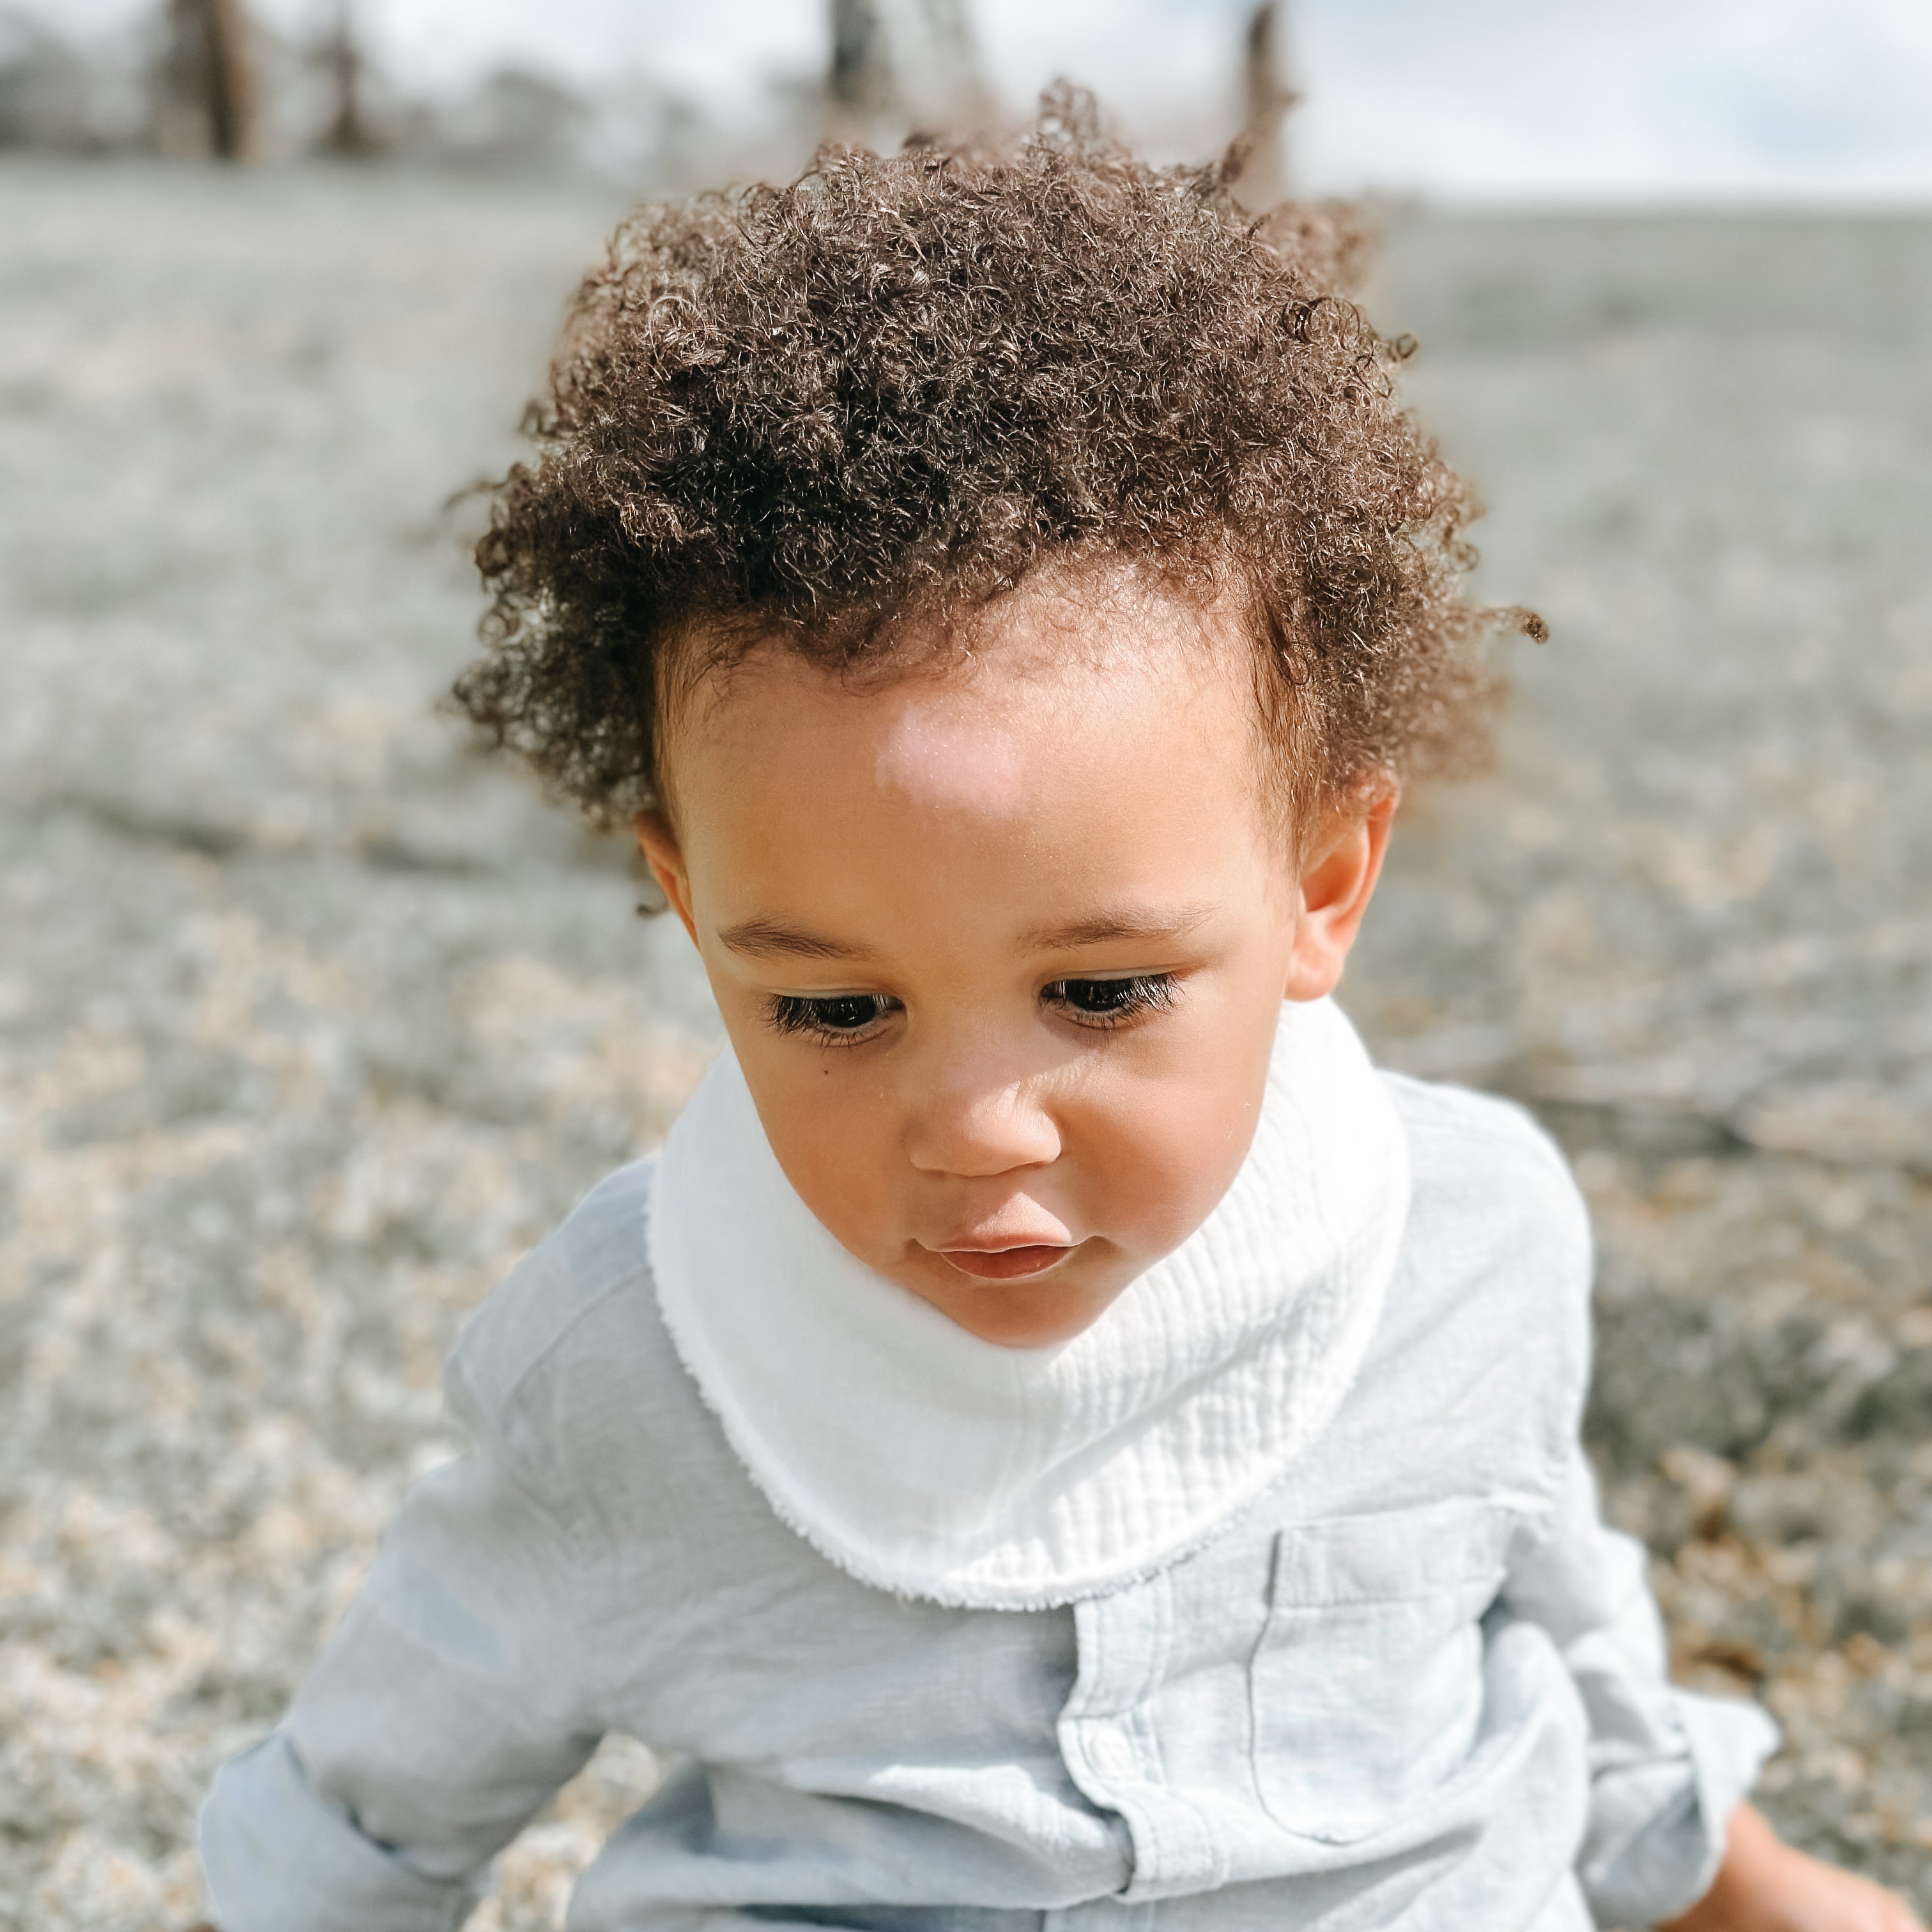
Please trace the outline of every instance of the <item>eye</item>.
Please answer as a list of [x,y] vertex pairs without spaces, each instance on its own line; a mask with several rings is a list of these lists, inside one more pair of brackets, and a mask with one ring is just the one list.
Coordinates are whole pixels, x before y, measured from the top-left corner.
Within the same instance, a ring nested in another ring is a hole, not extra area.
[[1145,1013],[1169,1009],[1174,1003],[1175,983],[1172,974],[1160,974],[1103,978],[1070,978],[1052,982],[1042,988],[1041,998],[1049,1004],[1060,1007],[1080,1024],[1106,1027],[1120,1024]]
[[878,1022],[901,1004],[884,994],[864,993],[814,995],[777,994],[770,998],[766,1010],[766,1022],[779,1034],[802,1035],[824,1044],[850,1045],[866,1036]]

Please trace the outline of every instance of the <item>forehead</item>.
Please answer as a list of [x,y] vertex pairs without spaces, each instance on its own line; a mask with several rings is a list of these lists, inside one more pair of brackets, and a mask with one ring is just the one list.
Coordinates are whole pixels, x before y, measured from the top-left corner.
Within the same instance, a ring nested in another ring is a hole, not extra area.
[[718,929],[766,922],[812,932],[880,961],[964,962],[1025,947],[1024,934],[1186,906],[1226,908],[1244,917],[1292,881],[1292,844],[1263,798],[1250,658],[1238,637],[1204,627],[1199,613],[1136,601],[1067,596],[1014,602],[994,626],[899,673],[854,682],[776,647],[754,652],[697,698],[674,741],[670,773],[677,832],[704,921]]
[[855,758],[865,765],[877,790],[910,798],[929,793],[962,810],[1009,811],[1054,786],[1053,776],[1142,760],[1153,766],[1208,753],[1238,790],[1260,795],[1260,724],[1251,640],[1230,610],[1160,592],[1116,570],[1024,586],[996,603],[962,634],[907,638],[890,662],[854,670],[825,667],[782,645],[759,646],[699,682],[667,722],[667,774],[681,805],[720,784],[740,784],[777,766],[838,767],[849,778]]

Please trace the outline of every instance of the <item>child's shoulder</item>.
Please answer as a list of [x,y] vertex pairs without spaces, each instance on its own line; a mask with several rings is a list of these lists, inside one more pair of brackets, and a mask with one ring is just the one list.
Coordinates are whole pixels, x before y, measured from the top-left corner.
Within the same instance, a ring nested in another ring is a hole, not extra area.
[[647,1255],[646,1226],[657,1163],[648,1160],[619,1169],[597,1185],[545,1240],[525,1256],[470,1316],[450,1355],[444,1377],[450,1412],[478,1444],[486,1442],[556,1510],[570,1510],[593,1495],[599,1515],[626,1513],[627,1496],[646,1512],[669,1474],[701,1485],[706,1469],[717,1460],[706,1420],[662,1326]]
[[466,1322],[446,1364],[449,1410],[481,1450],[598,1562],[622,1566],[634,1610],[665,1606],[656,1590],[687,1591],[765,1538],[766,1561],[784,1561],[794,1541],[751,1485],[678,1357],[661,1318],[647,1247],[647,1226],[658,1163],[646,1160],[609,1174],[500,1282]]
[[1413,1212],[1489,1227],[1516,1243],[1528,1237],[1568,1254],[1587,1273],[1590,1254],[1587,1211],[1566,1158],[1545,1130],[1518,1103],[1473,1089],[1384,1072],[1408,1136],[1414,1183]]
[[1412,1180],[1408,1242],[1413,1274],[1461,1304],[1476,1296],[1499,1313],[1514,1304],[1534,1326],[1577,1333],[1587,1322],[1593,1258],[1588,1210],[1565,1156],[1527,1110],[1510,1100],[1462,1087],[1384,1073],[1408,1132]]
[[[597,1184],[548,1237],[521,1259],[466,1322],[450,1359],[451,1377],[488,1418],[506,1415],[562,1353],[575,1354],[587,1341],[593,1348],[638,1325],[629,1305],[650,1290],[644,1230],[655,1162],[641,1160],[619,1169]],[[602,1331],[593,1339],[586,1328]]]
[[1532,1116],[1512,1102],[1467,1089],[1386,1075],[1408,1135],[1412,1185],[1403,1252],[1366,1378],[1400,1410],[1439,1412],[1443,1390],[1484,1390],[1482,1400],[1453,1405],[1468,1437],[1462,1450],[1478,1460],[1481,1444],[1498,1451],[1498,1466],[1521,1464],[1524,1455],[1554,1466],[1569,1450],[1588,1385],[1593,1262],[1588,1213],[1564,1156]]

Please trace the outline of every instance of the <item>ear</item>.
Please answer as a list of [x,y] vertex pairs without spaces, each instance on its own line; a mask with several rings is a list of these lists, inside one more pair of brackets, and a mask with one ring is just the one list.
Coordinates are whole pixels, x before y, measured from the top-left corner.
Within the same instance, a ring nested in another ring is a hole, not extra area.
[[1325,997],[1336,986],[1378,878],[1400,791],[1393,775],[1387,775],[1338,808],[1304,864],[1300,882],[1301,904],[1284,998],[1304,1002]]
[[696,937],[688,872],[676,836],[668,818],[658,812],[638,812],[632,822],[638,847],[651,875],[695,944]]

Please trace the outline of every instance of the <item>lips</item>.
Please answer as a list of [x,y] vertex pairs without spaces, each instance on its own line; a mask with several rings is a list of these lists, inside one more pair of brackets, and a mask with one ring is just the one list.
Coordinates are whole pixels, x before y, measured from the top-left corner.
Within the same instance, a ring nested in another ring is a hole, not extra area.
[[956,1249],[939,1250],[944,1258],[955,1268],[976,1279],[991,1280],[1018,1280],[1046,1272],[1074,1251],[1072,1244],[1030,1244],[995,1250]]

